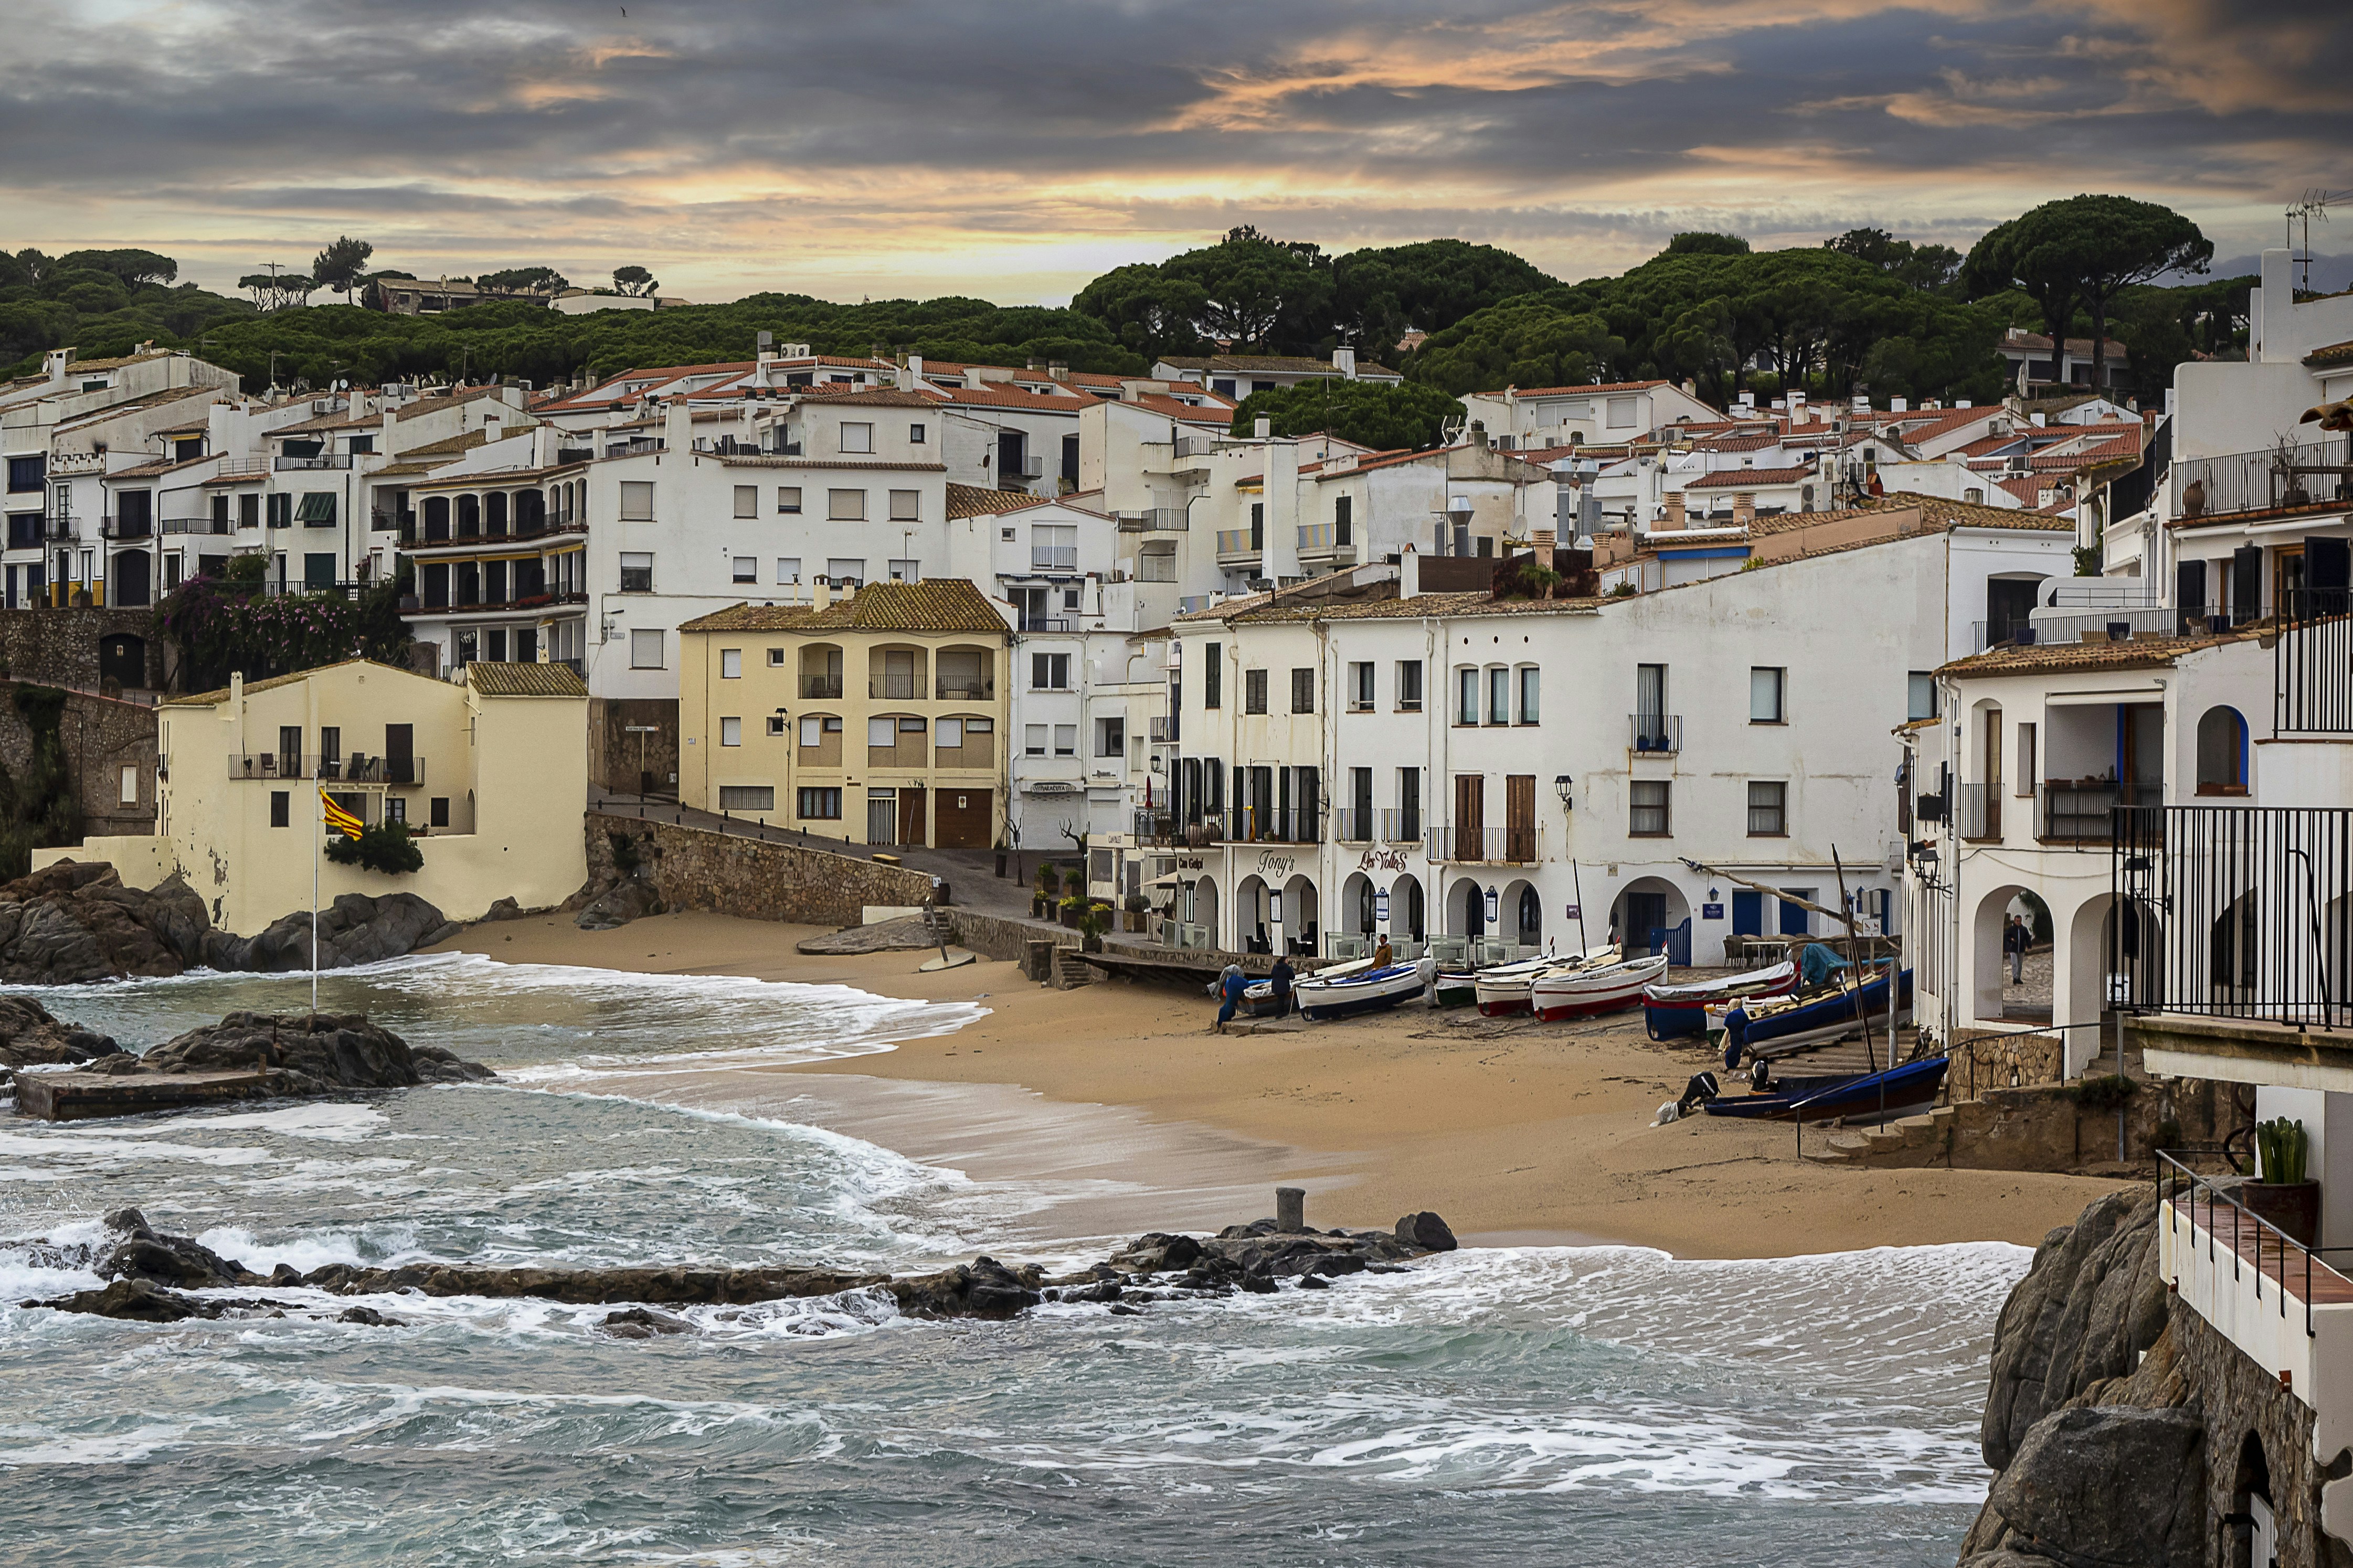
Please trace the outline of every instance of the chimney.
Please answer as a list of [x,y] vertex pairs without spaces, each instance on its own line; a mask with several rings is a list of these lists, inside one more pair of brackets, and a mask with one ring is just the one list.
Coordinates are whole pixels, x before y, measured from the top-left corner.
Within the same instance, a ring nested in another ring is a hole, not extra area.
[[557,429],[551,425],[542,424],[533,427],[533,466],[542,468],[553,467],[556,461],[557,450]]
[[1046,372],[1051,379],[1059,383],[1067,380],[1070,371],[1068,362],[1050,361],[1046,364]]
[[1488,435],[1482,420],[1472,420],[1469,426],[1470,444],[1478,450],[1484,451],[1489,447]]
[[664,407],[662,426],[664,442],[668,449],[674,454],[682,454],[691,450],[691,415],[687,399],[681,396],[670,399]]
[[812,589],[812,605],[818,611],[824,611],[831,606],[831,591],[829,580],[824,576],[820,575],[815,578]]
[[69,367],[75,358],[78,351],[69,347],[49,351],[44,357],[44,372],[51,385],[62,385],[66,379]]
[[1661,526],[1664,531],[1681,531],[1688,527],[1685,497],[1681,489],[1667,492],[1664,499],[1665,517]]
[[1352,348],[1335,348],[1330,361],[1345,380],[1356,380],[1356,351]]
[[1735,495],[1732,516],[1733,525],[1745,530],[1752,526],[1755,521],[1755,498],[1753,492],[1739,492]]
[[1271,418],[1261,416],[1255,419],[1253,426],[1253,438],[1262,441],[1270,440],[1271,437]]
[[1889,405],[1891,412],[1901,414],[1908,411],[1909,406],[1908,398],[1898,396],[1889,398]]

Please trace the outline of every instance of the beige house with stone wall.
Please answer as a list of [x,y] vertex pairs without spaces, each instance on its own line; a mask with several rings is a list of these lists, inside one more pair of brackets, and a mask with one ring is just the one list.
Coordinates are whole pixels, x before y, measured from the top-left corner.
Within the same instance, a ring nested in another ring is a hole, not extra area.
[[1005,618],[969,580],[944,579],[871,584],[836,600],[821,584],[808,605],[736,605],[681,626],[681,799],[685,804],[857,844],[988,848],[1004,834],[1011,634]]
[[[250,935],[287,913],[310,907],[316,862],[318,897],[415,891],[456,921],[478,918],[501,897],[531,909],[560,903],[586,879],[581,815],[586,798],[586,691],[578,676],[563,665],[473,663],[462,682],[442,681],[392,666],[355,659],[321,668],[165,700],[159,710],[157,825],[153,836],[88,838],[79,847],[37,853],[35,864],[63,858],[111,860],[127,883],[149,887],[177,870],[204,899],[216,926]],[[421,836],[422,869],[399,877],[323,860],[321,792],[369,825],[402,819]]]

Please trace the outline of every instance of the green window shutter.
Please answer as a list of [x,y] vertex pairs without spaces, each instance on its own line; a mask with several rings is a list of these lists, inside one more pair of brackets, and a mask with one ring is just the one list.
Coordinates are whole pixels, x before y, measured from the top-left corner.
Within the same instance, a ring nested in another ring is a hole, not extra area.
[[308,526],[332,526],[336,520],[336,497],[332,493],[314,492],[303,494],[300,499],[295,519]]

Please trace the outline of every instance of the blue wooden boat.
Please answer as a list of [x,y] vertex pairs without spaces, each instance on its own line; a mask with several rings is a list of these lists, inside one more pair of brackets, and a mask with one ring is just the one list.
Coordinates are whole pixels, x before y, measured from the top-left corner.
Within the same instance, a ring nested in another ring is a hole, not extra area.
[[1948,1067],[1948,1059],[1940,1056],[1912,1062],[1886,1071],[1870,1074],[1799,1077],[1774,1079],[1768,1091],[1740,1096],[1721,1096],[1706,1100],[1703,1108],[1711,1115],[1759,1119],[1791,1120],[1802,1115],[1804,1121],[1894,1118],[1923,1113],[1935,1105]]
[[1320,975],[1298,983],[1293,993],[1303,1016],[1312,1021],[1329,1021],[1392,1007],[1423,994],[1430,982],[1423,963],[1435,969],[1426,959],[1422,963],[1388,966],[1326,979]]
[[1794,963],[1784,961],[1769,966],[1708,981],[1674,985],[1652,984],[1644,987],[1645,1022],[1649,1038],[1661,1041],[1704,1034],[1707,1028],[1706,1014],[1710,1007],[1735,1005],[1744,999],[1784,994],[1795,986],[1797,972]]
[[[1866,1017],[1876,1030],[1888,1015],[1888,975],[1884,967],[1873,978],[1858,986],[1841,985],[1832,990],[1740,1005],[1725,1014],[1726,1067],[1737,1067],[1743,1056],[1775,1057],[1836,1039],[1861,1028]],[[1899,973],[1896,1016],[1898,1024],[1909,1016],[1912,1005],[1913,972],[1907,968]]]

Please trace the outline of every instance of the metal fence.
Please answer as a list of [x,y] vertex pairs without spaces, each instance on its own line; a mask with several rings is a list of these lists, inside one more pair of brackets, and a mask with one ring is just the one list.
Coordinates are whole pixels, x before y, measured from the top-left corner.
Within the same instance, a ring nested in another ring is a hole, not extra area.
[[2274,643],[2274,728],[2277,732],[2353,734],[2353,595],[2339,587],[2291,592],[2281,596],[2282,629]]
[[2122,807],[2115,813],[2112,877],[2117,909],[2108,936],[2110,973],[2118,1009],[2241,1018],[2331,1030],[2353,1022],[2347,981],[2353,976],[2353,809],[2177,805]]
[[2284,443],[2269,448],[2200,458],[2176,458],[2170,469],[2175,516],[2189,520],[2353,500],[2353,465],[2348,464],[2348,441],[2339,436],[2305,443]]

